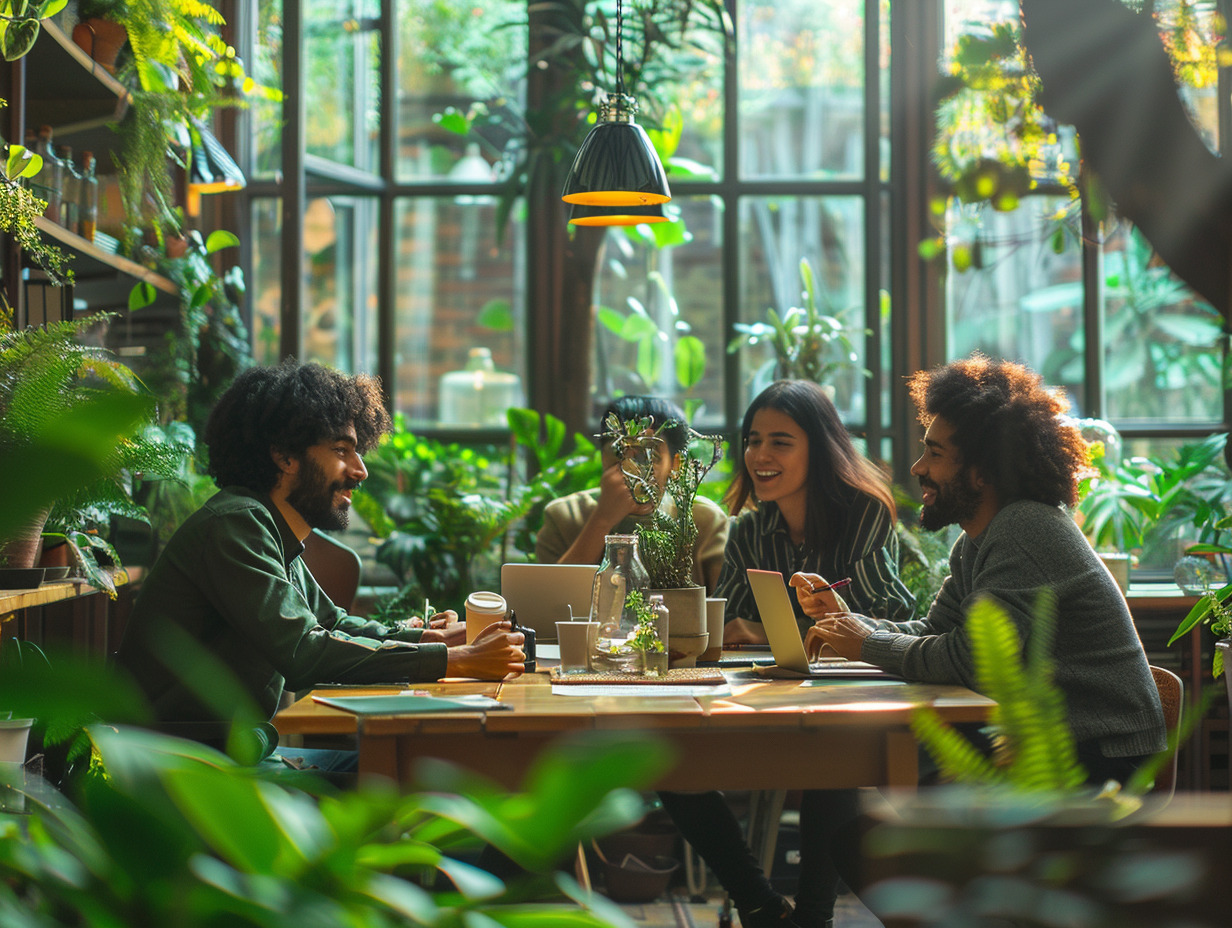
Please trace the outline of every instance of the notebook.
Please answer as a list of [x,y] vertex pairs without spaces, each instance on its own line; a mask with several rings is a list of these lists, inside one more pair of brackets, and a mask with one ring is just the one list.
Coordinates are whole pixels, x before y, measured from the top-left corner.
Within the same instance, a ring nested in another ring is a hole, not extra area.
[[762,622],[775,662],[773,666],[755,668],[768,676],[831,677],[887,677],[885,671],[869,663],[838,658],[824,658],[809,662],[793,608],[783,576],[780,572],[748,569],[747,574]]
[[557,640],[555,622],[568,620],[571,605],[574,617],[581,618],[589,615],[592,587],[597,565],[518,563],[505,563],[501,569],[501,593],[510,609],[514,610],[519,624],[534,629],[537,643]]

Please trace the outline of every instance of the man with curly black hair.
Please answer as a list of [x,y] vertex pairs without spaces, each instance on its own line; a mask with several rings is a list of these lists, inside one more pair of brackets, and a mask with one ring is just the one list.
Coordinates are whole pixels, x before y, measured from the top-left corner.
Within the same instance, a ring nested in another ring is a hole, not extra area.
[[841,656],[868,661],[914,681],[978,686],[964,620],[973,602],[989,596],[1007,611],[1025,644],[1029,640],[1041,590],[1053,592],[1057,610],[1054,651],[1056,680],[1066,699],[1069,722],[1078,746],[1078,758],[1095,784],[1113,778],[1123,783],[1146,757],[1165,748],[1165,727],[1157,689],[1122,593],[1065,508],[1076,503],[1078,481],[1088,461],[1087,446],[1077,427],[1063,416],[1069,406],[1063,395],[1046,388],[1038,375],[1021,365],[979,355],[911,376],[908,384],[926,430],[923,453],[911,468],[922,489],[921,525],[934,530],[956,523],[963,530],[950,555],[951,572],[923,620],[899,623],[853,615],[822,616],[819,602],[810,613],[818,622],[807,634],[811,652],[828,642]]
[[464,644],[464,625],[455,621],[440,628],[394,630],[348,614],[329,601],[299,557],[312,528],[335,529],[347,526],[352,491],[368,475],[362,458],[391,427],[376,378],[363,374],[348,376],[318,364],[289,361],[275,367],[258,367],[242,372],[212,411],[203,438],[209,454],[208,471],[220,488],[173,536],[141,587],[118,657],[149,697],[156,719],[166,727],[221,745],[241,694],[225,689],[222,680],[201,681],[215,670],[226,670],[255,705],[266,746],[277,744],[267,727],[284,692],[317,684],[432,681],[446,675],[497,680],[523,671],[523,635],[504,622],[489,627],[470,644]]

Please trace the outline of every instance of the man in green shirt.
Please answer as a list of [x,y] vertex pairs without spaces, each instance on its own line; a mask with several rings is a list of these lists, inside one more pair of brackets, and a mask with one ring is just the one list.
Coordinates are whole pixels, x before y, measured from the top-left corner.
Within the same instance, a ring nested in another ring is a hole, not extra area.
[[[390,427],[377,379],[364,374],[348,376],[322,366],[288,361],[277,367],[256,367],[241,374],[212,411],[203,438],[209,453],[209,473],[221,489],[178,529],[142,584],[117,658],[148,696],[158,723],[210,743],[221,744],[243,690],[265,721],[273,717],[284,690],[328,683],[422,682],[450,676],[497,680],[524,671],[523,635],[500,622],[466,645],[463,625],[452,612],[441,627],[396,630],[350,615],[330,602],[299,557],[312,528],[337,529],[347,525],[351,492],[368,474],[361,458]],[[221,680],[218,671],[228,671],[234,682]]]

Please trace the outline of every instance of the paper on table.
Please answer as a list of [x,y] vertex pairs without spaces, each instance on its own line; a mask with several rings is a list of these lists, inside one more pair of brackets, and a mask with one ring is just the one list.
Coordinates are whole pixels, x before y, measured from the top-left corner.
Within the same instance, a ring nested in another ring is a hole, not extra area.
[[733,693],[730,685],[702,685],[698,686],[680,685],[632,684],[575,684],[555,685],[551,687],[552,695],[581,696],[632,695],[637,696],[729,696]]
[[314,702],[359,715],[388,715],[411,714],[457,711],[482,711],[511,709],[511,706],[487,696],[477,694],[442,697],[412,692],[405,693],[364,696],[342,696],[336,697],[313,695]]

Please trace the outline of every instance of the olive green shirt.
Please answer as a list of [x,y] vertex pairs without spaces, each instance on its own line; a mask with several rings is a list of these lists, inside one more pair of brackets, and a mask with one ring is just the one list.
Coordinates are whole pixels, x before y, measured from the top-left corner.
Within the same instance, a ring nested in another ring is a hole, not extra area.
[[[304,548],[268,496],[234,486],[218,492],[177,530],[142,585],[118,654],[118,663],[129,671],[147,695],[159,722],[227,721],[234,710],[236,683],[268,719],[274,715],[285,687],[294,690],[318,684],[431,681],[446,673],[447,649],[443,643],[417,644],[421,629],[391,631],[381,624],[350,616],[330,602],[299,557]],[[235,678],[230,684],[220,678],[223,669]]]

